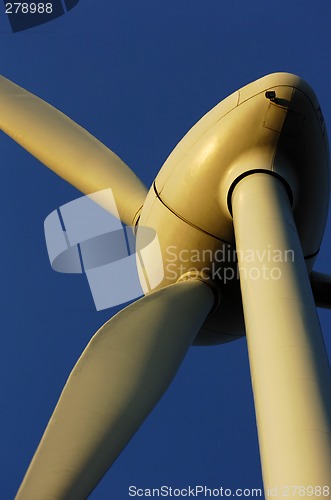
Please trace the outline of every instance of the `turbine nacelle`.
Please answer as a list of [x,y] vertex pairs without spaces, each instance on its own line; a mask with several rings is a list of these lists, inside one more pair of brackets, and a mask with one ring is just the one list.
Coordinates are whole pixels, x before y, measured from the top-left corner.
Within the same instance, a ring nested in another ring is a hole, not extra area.
[[[223,342],[244,334],[239,278],[236,261],[234,232],[231,210],[231,196],[234,188],[242,177],[260,171],[279,177],[287,187],[307,267],[310,273],[319,250],[327,218],[329,194],[329,158],[327,134],[320,106],[313,91],[305,81],[294,75],[286,73],[275,73],[262,78],[236,91],[206,114],[184,137],[169,156],[156,178],[147,196],[141,214],[139,225],[153,228],[157,233],[163,255],[164,279],[155,289],[161,288],[177,281],[184,272],[205,272],[222,285],[222,305],[205,323],[197,342],[208,343]],[[155,261],[151,253],[148,263],[149,267],[147,274],[152,274]],[[140,237],[138,225],[137,239],[138,246],[144,246],[144,237]]]

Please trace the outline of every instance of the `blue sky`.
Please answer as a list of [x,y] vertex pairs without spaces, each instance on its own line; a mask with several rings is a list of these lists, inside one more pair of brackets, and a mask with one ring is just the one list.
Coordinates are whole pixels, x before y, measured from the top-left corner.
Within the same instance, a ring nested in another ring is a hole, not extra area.
[[[1,73],[56,106],[86,128],[123,158],[148,186],[175,145],[192,125],[214,105],[238,88],[261,76],[276,71],[287,71],[301,75],[312,85],[320,101],[327,125],[331,123],[330,75],[331,7],[330,0],[262,2],[206,0],[119,0],[81,0],[71,12],[51,22],[32,29],[13,34],[3,8],[0,15]],[[1,406],[0,423],[0,459],[1,467],[0,498],[5,500],[13,498],[70,371],[91,336],[117,309],[96,311],[84,276],[57,274],[49,266],[43,231],[43,220],[56,208],[78,197],[80,193],[49,171],[2,133],[0,137],[2,190],[0,215],[3,238],[0,249],[2,268],[1,304],[2,327],[0,361]],[[177,487],[200,484],[213,488],[257,488],[262,486],[253,403],[245,339],[221,346],[191,349],[172,386],[91,496],[92,500],[127,499],[129,486],[154,487],[165,485]],[[322,247],[315,269],[330,273],[331,222],[329,218]],[[331,356],[331,311],[321,311],[320,316],[328,351]]]

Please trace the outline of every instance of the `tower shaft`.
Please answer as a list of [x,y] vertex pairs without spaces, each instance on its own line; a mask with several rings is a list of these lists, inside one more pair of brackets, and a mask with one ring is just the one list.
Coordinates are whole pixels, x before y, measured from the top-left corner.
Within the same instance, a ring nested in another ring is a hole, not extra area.
[[266,497],[282,498],[286,495],[299,499],[331,495],[331,382],[330,369],[307,271],[286,188],[278,178],[266,173],[253,173],[239,181],[232,194],[232,207],[249,355],[258,430],[264,484]]

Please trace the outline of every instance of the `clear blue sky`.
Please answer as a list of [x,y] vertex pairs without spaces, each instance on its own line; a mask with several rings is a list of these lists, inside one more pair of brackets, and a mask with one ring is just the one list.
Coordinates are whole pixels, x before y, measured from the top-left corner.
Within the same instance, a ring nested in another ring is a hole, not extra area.
[[[330,79],[331,75],[331,3],[327,0],[281,0],[277,2],[202,0],[81,0],[71,12],[49,23],[33,29],[13,34],[1,3],[0,23],[1,73],[61,109],[119,154],[149,187],[168,155],[187,130],[208,110],[236,89],[270,72],[289,71],[304,77],[315,89],[330,131],[331,121]],[[1,157],[1,315],[2,323],[0,359],[1,405],[0,422],[0,499],[12,500],[70,371],[93,332],[114,313],[115,309],[96,312],[84,276],[57,274],[50,268],[43,233],[43,221],[55,208],[78,197],[79,193],[41,165],[3,133],[0,137]],[[172,386],[90,498],[94,500],[127,499],[129,484],[144,487],[203,485],[210,487],[245,488],[262,487],[253,403],[245,339],[221,346],[191,349]],[[321,251],[315,268],[331,274],[331,222],[329,218]],[[328,351],[331,356],[331,311],[322,311],[320,316]]]

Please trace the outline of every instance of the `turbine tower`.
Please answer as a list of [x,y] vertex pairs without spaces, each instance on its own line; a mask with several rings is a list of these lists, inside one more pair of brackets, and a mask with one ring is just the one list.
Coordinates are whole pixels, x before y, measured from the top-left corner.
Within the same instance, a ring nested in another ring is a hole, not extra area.
[[[70,375],[17,495],[18,500],[76,500],[86,498],[167,389],[191,344],[217,344],[236,339],[246,333],[255,404],[265,495],[280,498],[287,494],[298,499],[331,495],[331,380],[330,369],[315,306],[331,307],[331,279],[312,270],[322,239],[328,211],[329,189],[329,157],[326,127],[318,100],[309,85],[299,77],[286,73],[276,73],[264,77],[236,91],[210,111],[187,133],[168,158],[149,191],[119,157],[66,116],[42,100],[4,78],[0,82],[1,129],[49,168],[86,194],[111,187],[121,221],[136,228],[137,249],[145,247],[143,227],[149,227],[156,231],[163,257],[164,279],[142,298],[124,309],[103,325],[87,346]],[[146,274],[153,277],[156,260],[152,249],[139,270],[143,288]],[[180,259],[183,251],[188,255],[214,255],[210,261],[195,259],[193,269],[191,259]],[[169,246],[174,254],[171,269],[167,264]]]

